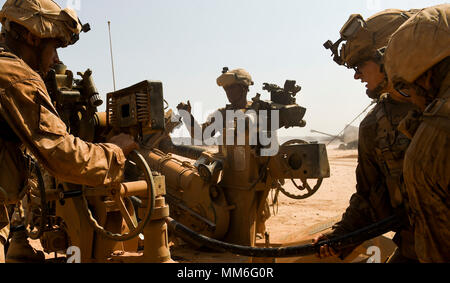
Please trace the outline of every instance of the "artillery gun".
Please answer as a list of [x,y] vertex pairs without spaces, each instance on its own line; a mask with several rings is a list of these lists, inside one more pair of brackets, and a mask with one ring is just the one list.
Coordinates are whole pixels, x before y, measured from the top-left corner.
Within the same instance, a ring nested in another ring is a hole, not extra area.
[[[270,157],[261,153],[269,147],[258,142],[252,144],[252,134],[248,127],[250,115],[235,118],[233,125],[223,129],[222,140],[226,141],[229,135],[235,140],[239,139],[239,122],[245,121],[244,144],[222,142],[215,151],[197,147],[181,145],[174,145],[168,135],[157,145],[158,149],[145,154],[150,167],[166,176],[167,186],[167,198],[171,206],[171,215],[178,221],[195,231],[204,235],[231,243],[251,246],[255,245],[257,225],[264,224],[265,219],[261,218],[266,205],[266,199],[271,189],[279,190],[286,179],[291,180],[303,194],[300,198],[307,198],[317,191],[323,179],[330,176],[330,172],[325,144],[312,144],[299,140],[294,140],[279,146],[276,139],[277,152]],[[266,110],[268,124],[277,116],[279,122],[272,131],[267,131],[268,137],[281,127],[303,127],[307,124],[303,119],[306,109],[296,104],[295,96],[301,88],[295,85],[295,81],[287,81],[284,88],[271,84],[264,84],[264,90],[271,92],[271,100],[263,101],[260,94],[254,97],[252,105],[242,111],[247,114],[251,112],[256,113],[256,117]],[[173,154],[195,160],[190,162],[176,158]],[[308,180],[316,180],[317,184],[312,187],[308,184]],[[268,129],[257,124],[258,131]],[[296,183],[294,179],[300,179],[301,185]]]
[[[305,241],[286,244],[272,244],[267,236],[263,249],[255,240],[256,226],[266,220],[260,218],[269,190],[285,191],[282,186],[286,179],[291,180],[303,194],[290,196],[299,199],[304,199],[314,194],[319,188],[323,179],[330,176],[330,171],[325,144],[310,143],[300,140],[291,140],[280,146],[277,153],[269,156],[261,154],[267,145],[251,143],[251,132],[245,127],[245,144],[219,144],[215,150],[192,146],[174,144],[170,138],[171,130],[181,123],[172,113],[166,112],[166,131],[156,138],[150,139],[148,144],[157,148],[144,153],[151,168],[160,172],[166,176],[167,194],[166,198],[170,204],[170,214],[176,221],[169,218],[167,222],[171,231],[185,240],[198,246],[204,245],[214,250],[225,251],[252,257],[252,262],[270,261],[282,257],[302,257],[300,261],[314,261],[313,257],[304,257],[317,252],[318,246],[307,245]],[[272,84],[264,84],[264,89],[271,92],[271,100],[263,101],[258,93],[245,113],[252,111],[269,110],[278,110],[280,124],[276,127],[305,127],[303,119],[306,110],[296,104],[295,96],[301,88],[295,85],[295,81],[287,81],[284,89]],[[348,242],[353,244],[372,237],[368,234],[378,236],[392,227],[393,219],[388,220],[337,240],[335,247]],[[224,142],[230,134],[236,141],[240,129],[236,118],[233,125],[222,130]],[[358,254],[357,250],[353,256],[349,256],[347,260],[353,260]],[[315,234],[330,227],[327,222],[326,227],[315,232]],[[317,181],[313,187],[308,184],[311,180]],[[297,185],[294,179],[300,179],[302,185]],[[267,115],[269,122],[274,116]],[[256,127],[260,130],[265,127]]]
[[[73,82],[69,73],[55,72],[50,82],[57,83],[55,88],[48,87],[56,101],[60,101],[65,94],[71,97],[72,109],[78,110],[74,116],[67,110],[66,122],[69,129],[79,134],[84,133],[79,129],[91,129],[85,132],[92,141],[103,141],[107,136],[122,132],[131,134],[141,142],[141,149],[130,157],[127,163],[125,183],[99,188],[87,188],[79,185],[60,182],[35,165],[34,170],[39,184],[36,188],[26,191],[26,224],[31,238],[40,240],[47,253],[65,250],[72,246],[79,246],[82,262],[171,262],[168,244],[168,227],[178,234],[181,230],[188,237],[194,235],[202,242],[207,241],[221,250],[225,243],[214,243],[213,239],[221,239],[251,247],[242,247],[225,244],[232,252],[245,255],[281,257],[314,253],[318,249],[309,245],[281,249],[253,250],[257,217],[270,189],[279,187],[280,180],[299,178],[310,195],[316,191],[309,191],[308,180],[317,179],[316,190],[323,179],[330,175],[325,145],[319,144],[309,144],[300,140],[295,140],[281,146],[277,154],[272,156],[261,156],[263,146],[250,144],[247,131],[245,145],[221,145],[213,152],[198,148],[172,145],[169,135],[178,122],[172,122],[172,111],[163,112],[162,82],[145,81],[126,89],[108,94],[107,113],[97,113],[95,103],[89,103],[90,96],[84,94],[83,81]],[[306,110],[297,105],[285,105],[262,100],[257,96],[251,109],[276,109],[285,114],[300,111],[293,115],[282,116],[283,125],[304,125],[302,118]],[[370,235],[376,235],[392,226],[391,219],[380,227],[369,227]],[[195,159],[195,163],[178,160],[166,152],[182,153]],[[143,254],[126,256],[125,251],[137,252],[139,239],[144,245]],[[170,218],[165,196],[172,207],[171,213],[179,222]],[[347,237],[338,243],[352,244],[357,240]],[[225,135],[236,132],[237,127],[225,130]]]
[[[164,218],[168,216],[169,209],[164,200],[165,190],[164,176],[151,171],[143,156],[135,150],[127,159],[124,183],[95,188],[61,182],[48,174],[37,165],[33,167],[39,184],[36,188],[26,191],[25,200],[25,215],[27,229],[31,238],[40,240],[45,252],[49,253],[67,250],[71,245],[79,248],[81,262],[164,262],[171,261],[168,244],[167,229]],[[137,141],[142,141],[144,135],[149,136],[164,131],[164,121],[162,83],[157,81],[145,81],[126,89],[108,94],[107,113],[98,113],[97,109],[102,103],[92,79],[92,72],[79,73],[81,80],[74,79],[73,73],[60,65],[58,70],[53,70],[46,80],[47,87],[54,103],[63,120],[72,134],[90,142],[105,142],[108,136],[122,132],[133,135]],[[144,254],[137,256],[123,256],[124,251],[138,251],[138,237],[144,242]],[[132,199],[139,199],[139,206],[134,207]]]

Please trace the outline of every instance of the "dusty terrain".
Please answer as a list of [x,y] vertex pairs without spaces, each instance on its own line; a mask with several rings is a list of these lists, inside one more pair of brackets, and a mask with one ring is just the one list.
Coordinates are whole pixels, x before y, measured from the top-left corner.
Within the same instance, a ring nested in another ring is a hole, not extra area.
[[[331,177],[323,180],[321,187],[314,195],[307,199],[303,200],[297,200],[291,199],[282,194],[280,196],[278,206],[278,213],[269,219],[267,222],[268,231],[272,242],[281,242],[290,238],[294,239],[293,235],[297,234],[299,229],[308,227],[330,219],[339,218],[345,210],[348,205],[350,197],[355,191],[356,178],[355,177],[355,171],[357,163],[357,150],[337,150],[332,147],[328,149],[328,154],[331,171]],[[289,186],[284,187],[295,194],[296,189],[288,182]],[[311,187],[315,182],[311,182]],[[277,208],[275,207],[275,213]]]
[[[328,154],[331,171],[331,177],[324,180],[318,192],[309,198],[304,200],[297,200],[291,199],[280,193],[278,199],[278,204],[270,207],[272,216],[266,223],[267,231],[269,234],[270,243],[280,244],[281,243],[299,243],[310,242],[313,233],[322,230],[326,228],[339,219],[347,207],[350,197],[355,191],[356,178],[355,177],[355,171],[357,163],[357,150],[337,150],[338,144],[328,146]],[[197,250],[193,249],[182,241],[176,241],[176,245],[171,247],[171,254],[174,261],[181,262],[215,262],[219,263],[224,262],[251,262],[251,258],[225,253],[216,253],[203,250]],[[294,187],[290,181],[283,187],[294,194],[298,192]],[[277,262],[295,262],[299,260],[290,258],[277,260]],[[37,242],[32,243],[38,248],[40,244]],[[312,258],[306,260],[307,262],[314,261]],[[310,186],[316,184],[313,179]],[[393,236],[387,233],[388,238]],[[330,261],[339,261],[337,258]],[[270,194],[269,201],[272,202]]]

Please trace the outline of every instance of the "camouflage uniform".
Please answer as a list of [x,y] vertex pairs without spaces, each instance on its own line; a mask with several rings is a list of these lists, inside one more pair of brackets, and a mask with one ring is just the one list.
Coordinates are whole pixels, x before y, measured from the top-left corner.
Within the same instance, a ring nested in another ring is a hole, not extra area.
[[[327,236],[332,237],[344,235],[372,224],[396,213],[401,214],[406,204],[402,184],[403,158],[410,141],[405,135],[399,132],[397,128],[401,120],[415,107],[411,104],[399,102],[393,99],[391,95],[386,93],[380,96],[387,88],[387,77],[384,82],[380,83],[375,90],[367,91],[368,96],[377,100],[377,104],[360,124],[358,152],[358,163],[356,171],[356,193],[352,195],[349,206],[343,215],[342,220],[333,226],[333,231]],[[368,60],[382,65],[376,55],[378,49],[386,45],[391,34],[414,14],[417,10],[406,11],[394,9],[388,9],[372,16],[365,21],[361,15],[351,15],[350,18],[341,30],[341,40],[346,40],[338,55],[336,43],[334,45],[334,59],[338,64],[353,68]],[[394,261],[400,262],[417,260],[414,250],[414,246],[412,229],[405,220],[404,228],[398,231],[393,239],[398,247]],[[345,258],[355,247],[341,251],[341,258]]]
[[[248,87],[254,84],[251,76],[246,70],[242,69],[236,69],[231,71],[225,72],[220,76],[216,80],[218,86],[225,88],[234,84],[239,84]],[[258,211],[257,209],[256,225],[255,229],[257,236],[263,238],[266,231],[266,227],[265,224],[266,220],[270,218],[271,214],[270,213],[269,203],[267,199],[262,192],[258,192],[256,196]],[[216,110],[221,113],[224,120],[224,127],[226,127],[226,114],[227,110],[239,110],[233,108],[232,105],[227,105],[227,107]],[[215,119],[211,119],[201,126],[204,128],[211,124]],[[251,101],[247,101],[247,106],[245,107],[250,107],[252,103]],[[250,130],[249,128],[246,128],[246,132]],[[264,205],[261,204],[264,202]]]
[[[242,69],[237,69],[225,72],[220,76],[216,80],[218,86],[222,87],[226,87],[231,85],[236,84],[242,85],[248,87],[254,84],[252,80],[251,76],[246,70]],[[230,105],[225,106],[227,107],[220,108],[210,115],[208,117],[206,122],[200,125],[196,121],[193,117],[185,116],[181,117],[186,121],[191,120],[191,124],[189,130],[192,137],[196,133],[195,128],[197,128],[197,132],[201,131],[202,137],[205,130],[215,122],[214,116],[219,115],[223,118],[223,128],[226,128],[226,110],[231,110],[235,111],[240,109],[235,109]],[[251,102],[247,102],[247,106],[251,106]],[[216,132],[212,132],[212,136],[214,136]],[[217,129],[221,131],[224,129]]]
[[122,179],[125,160],[122,150],[118,146],[111,144],[93,144],[85,142],[69,134],[64,123],[59,117],[47,92],[45,85],[40,76],[23,61],[11,53],[0,50],[0,102],[1,126],[4,131],[0,138],[0,186],[6,190],[10,201],[16,199],[26,179],[26,168],[21,146],[25,146],[52,175],[63,181],[87,185],[95,187],[114,182],[118,182]]
[[410,209],[410,220],[414,228],[415,242],[415,249],[420,262],[450,262],[450,175],[450,68],[450,4],[444,4],[424,9],[418,14],[405,23],[392,37],[386,50],[385,57],[386,70],[393,87],[401,92],[404,96],[408,96],[407,89],[413,87],[418,87],[417,80],[422,77],[431,74],[434,87],[426,90],[422,93],[418,91],[409,95],[414,101],[421,96],[425,99],[426,108],[421,115],[409,116],[402,123],[402,131],[413,137],[410,146],[406,152],[404,170],[405,188],[409,199]]
[[[415,228],[416,250],[422,262],[450,262],[450,197],[449,193],[450,185],[450,90],[450,77],[448,77],[446,86],[438,97],[445,101],[440,111],[433,116],[422,116],[423,121],[417,130],[405,157],[404,175],[411,208],[411,219]],[[436,108],[431,107],[423,115],[432,114]]]
[[[394,214],[396,209],[402,209],[403,197],[401,189],[403,158],[410,141],[406,136],[396,130],[400,122],[414,107],[409,104],[397,102],[385,94],[365,118],[360,125],[358,152],[358,165],[356,171],[357,184],[356,188],[357,192],[350,198],[350,205],[346,210],[341,221],[334,225],[333,230],[330,236],[337,236],[346,234],[374,223]],[[414,251],[413,235],[410,229],[397,231],[394,240],[402,256],[415,261],[416,257]],[[353,249],[348,249],[341,254],[344,259]]]
[[[112,144],[94,144],[85,142],[69,134],[65,124],[60,118],[49,96],[45,85],[40,75],[2,44],[0,48],[0,187],[4,199],[0,204],[0,229],[8,225],[9,220],[4,203],[14,203],[18,201],[19,193],[23,189],[27,176],[26,162],[23,153],[25,149],[31,152],[41,165],[54,176],[62,181],[86,185],[95,187],[122,180],[124,168],[125,157],[120,147]],[[18,32],[12,30],[11,23],[15,23],[25,28],[36,37],[58,39],[62,48],[75,43],[81,30],[81,25],[75,11],[68,9],[62,10],[55,2],[48,0],[25,0],[19,1],[7,0],[0,12],[0,20],[2,24],[2,32],[10,32],[12,36],[19,40]],[[20,243],[25,243],[26,239],[22,239]]]
[[[191,121],[191,125],[189,129],[192,137],[197,132],[202,134],[203,139],[203,134],[207,128],[216,122],[214,117],[219,114],[222,118],[223,126],[224,127],[217,129],[222,135],[223,128],[227,128],[227,122],[232,122],[233,124],[228,126],[234,127],[234,120],[232,121],[227,121],[226,118],[227,111],[234,111],[241,110],[245,112],[245,109],[237,109],[230,104],[225,107],[217,109],[213,114],[209,115],[206,122],[200,125],[197,123],[192,115],[188,116],[186,112],[182,113],[184,121]],[[223,73],[216,79],[217,86],[225,88],[237,84],[246,87],[253,85],[254,83],[250,74],[245,69],[237,69],[229,71],[224,69]],[[258,196],[258,202],[264,201],[265,202],[263,206],[258,203],[258,207],[263,207],[257,212],[256,225],[256,233],[262,235],[266,232],[265,221],[270,218],[271,215],[267,198],[264,200],[260,200],[263,198]],[[251,101],[247,101],[246,107],[250,107],[252,103]],[[213,131],[210,136],[214,136],[217,132]],[[257,192],[260,196],[261,193]]]

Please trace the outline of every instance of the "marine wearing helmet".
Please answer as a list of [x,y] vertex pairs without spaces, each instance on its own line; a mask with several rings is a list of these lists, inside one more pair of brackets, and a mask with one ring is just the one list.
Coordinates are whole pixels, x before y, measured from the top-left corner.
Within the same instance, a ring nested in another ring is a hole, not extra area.
[[[334,56],[334,60],[337,64],[342,65],[355,70],[355,80],[361,79],[362,82],[367,82],[367,95],[373,99],[377,99],[386,90],[387,84],[387,79],[383,71],[378,50],[386,45],[391,35],[395,32],[397,28],[414,14],[417,10],[406,11],[395,9],[389,9],[378,13],[370,17],[366,20],[359,14],[352,14],[344,25],[340,31],[341,38],[336,42],[327,41],[324,46],[332,51]],[[339,53],[338,49],[343,42]]]
[[[401,178],[403,159],[409,141],[406,136],[398,132],[397,127],[400,122],[414,106],[394,100],[392,96],[386,92],[388,84],[386,75],[382,67],[378,49],[386,45],[390,37],[414,12],[394,9],[388,9],[376,14],[365,20],[358,14],[351,15],[349,19],[340,31],[341,37],[335,44],[329,41],[325,44],[326,48],[332,50],[335,62],[339,64],[355,70],[355,79],[367,84],[367,95],[371,98],[376,99],[376,105],[360,124],[358,152],[358,165],[356,170],[357,192],[351,197],[349,206],[343,216],[341,221],[334,225],[331,234],[317,237],[315,242],[327,237],[333,237],[346,234],[374,223],[394,213],[404,210],[405,202],[403,195]],[[402,229],[398,230],[394,238],[398,248],[390,258],[388,262],[413,262],[417,260],[414,251],[412,228],[407,225]],[[326,257],[334,254],[344,258],[353,250],[336,251],[325,245],[320,248],[319,257]],[[337,48],[344,42],[339,53]]]
[[0,12],[0,19],[5,32],[13,33],[17,38],[22,35],[14,30],[14,25],[17,24],[21,26],[38,38],[43,39],[59,39],[61,47],[65,47],[78,41],[80,32],[82,31],[83,27],[74,10],[69,8],[61,9],[54,1],[21,1],[7,0]]
[[[26,163],[21,148],[25,147],[49,173],[61,181],[92,186],[103,185],[122,181],[126,154],[138,146],[129,135],[114,136],[109,143],[99,144],[87,143],[69,134],[65,125],[59,116],[48,93],[42,78],[59,59],[57,49],[73,44],[78,40],[80,31],[89,31],[89,25],[82,25],[74,11],[70,9],[62,9],[52,0],[6,0],[0,12],[0,21],[2,25],[2,40],[0,49],[0,186],[7,196],[8,205],[16,202],[26,180]],[[6,258],[7,262],[25,261],[26,262],[43,260],[43,255],[37,253],[30,247],[24,227],[10,227],[15,230]],[[0,230],[10,222],[4,203],[0,203]]]
[[[223,127],[217,130],[222,131],[226,126],[226,110],[246,110],[244,109],[252,103],[246,100],[250,86],[254,85],[251,75],[245,69],[239,68],[230,71],[227,67],[224,67],[221,75],[216,80],[218,86],[224,89],[230,104],[223,108],[218,109],[217,111],[209,116],[206,122],[201,125],[197,123],[191,113],[191,106],[189,100],[187,104],[181,102],[177,107],[185,123],[187,123],[192,138],[199,142],[195,137],[194,133],[203,133],[211,125],[215,122],[215,118],[217,115],[221,115],[223,122]],[[258,237],[263,237],[265,230],[265,222],[270,216],[270,212],[267,200],[265,202],[264,209],[258,213],[256,221],[256,233]],[[216,132],[212,131],[211,135],[215,136]],[[199,130],[195,131],[196,126]],[[188,121],[191,121],[190,126]],[[199,140],[203,140],[203,137]],[[210,138],[209,136],[205,138]]]
[[418,106],[420,111],[410,114],[401,124],[402,131],[413,139],[406,153],[404,165],[404,175],[406,191],[410,203],[409,218],[414,228],[415,248],[418,257],[421,262],[450,262],[450,256],[450,162],[450,29],[450,4],[444,4],[423,9],[416,15],[402,25],[393,35],[386,48],[384,62],[390,85],[397,91],[397,95],[408,98]]
[[[221,108],[216,111],[222,115],[223,121],[225,124],[226,110],[237,110],[244,109],[249,103],[247,100],[248,91],[250,86],[254,85],[251,75],[246,70],[241,68],[229,71],[228,67],[224,67],[221,75],[216,80],[218,86],[223,87],[230,103],[226,108]],[[214,120],[215,113],[209,116],[206,122],[201,125],[198,124],[191,113],[192,110],[190,100],[186,103],[180,103],[177,107],[177,109],[186,111],[185,116],[181,112],[184,122],[191,121],[189,130],[192,137],[194,138],[194,132],[203,133],[207,127],[214,123],[215,119]],[[193,127],[201,127],[202,131],[195,131]],[[211,133],[214,137],[215,132]]]
[[[229,71],[228,67],[224,67],[221,75],[216,80],[218,86],[223,88],[231,105],[231,109],[237,110],[238,109],[243,109],[247,104],[247,95],[249,91],[250,86],[254,85],[254,83],[251,76],[246,70],[241,68]],[[188,103],[180,103],[177,107],[178,110],[184,110],[191,113],[191,106],[189,100]],[[205,124],[205,128],[210,124]]]

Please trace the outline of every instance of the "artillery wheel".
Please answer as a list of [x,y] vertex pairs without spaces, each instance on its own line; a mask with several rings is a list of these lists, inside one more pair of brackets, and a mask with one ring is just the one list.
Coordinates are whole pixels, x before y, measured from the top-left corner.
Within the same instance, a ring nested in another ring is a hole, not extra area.
[[[305,199],[310,197],[316,193],[320,187],[323,181],[323,178],[318,178],[316,184],[311,189],[311,187],[308,183],[308,179],[301,179],[299,180],[303,183],[302,184],[298,184],[296,180],[297,179],[291,179],[291,181],[296,188],[300,191],[307,191],[306,193],[297,195],[289,192],[283,188],[281,183],[279,181],[277,185],[277,190],[281,192],[289,198],[298,200]],[[286,142],[281,146],[285,146],[297,144],[309,144],[306,141],[298,139],[294,139]]]
[[109,186],[104,188],[104,196],[112,197],[115,204],[119,209],[130,231],[127,233],[122,234],[110,232],[100,225],[93,215],[89,207],[87,196],[92,188],[83,187],[82,202],[89,223],[95,230],[97,232],[109,239],[116,241],[126,241],[136,237],[142,232],[145,226],[151,218],[155,205],[155,186],[152,173],[147,163],[142,155],[138,151],[133,151],[130,155],[128,160],[132,160],[136,165],[144,173],[146,184],[147,182],[146,198],[148,198],[148,204],[145,211],[144,217],[139,221],[135,221],[131,217],[129,212],[124,202],[124,198],[120,193],[120,184]]

